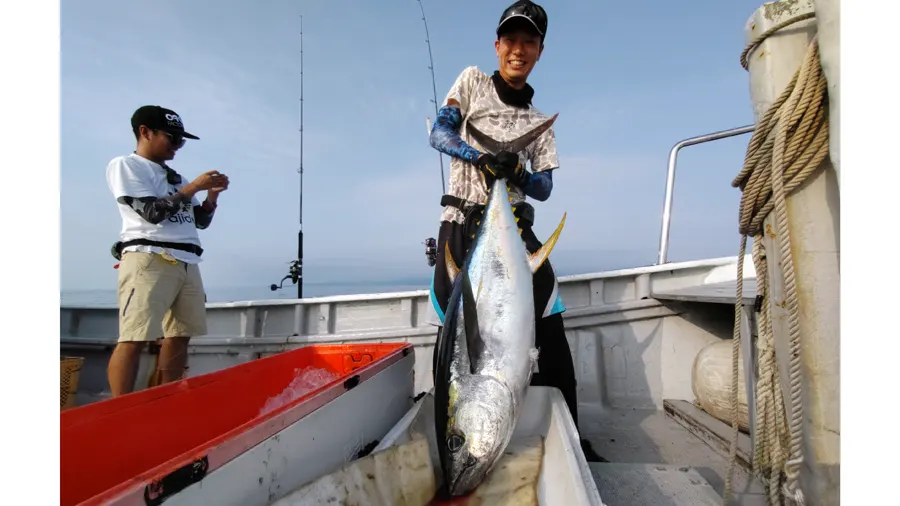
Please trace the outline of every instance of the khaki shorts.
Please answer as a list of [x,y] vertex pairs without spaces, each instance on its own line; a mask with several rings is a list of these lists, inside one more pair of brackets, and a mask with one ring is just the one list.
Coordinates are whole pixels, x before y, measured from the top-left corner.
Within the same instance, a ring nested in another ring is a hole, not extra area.
[[174,264],[155,253],[137,252],[125,252],[120,263],[118,275],[119,342],[138,341],[153,341],[165,337],[188,337],[206,335],[206,330],[205,294],[198,265],[178,261]]

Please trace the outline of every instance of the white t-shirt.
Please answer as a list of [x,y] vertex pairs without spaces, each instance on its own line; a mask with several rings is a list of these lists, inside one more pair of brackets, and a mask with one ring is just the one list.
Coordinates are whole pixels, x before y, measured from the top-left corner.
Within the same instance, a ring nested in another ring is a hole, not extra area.
[[[469,135],[466,127],[470,123],[489,136],[499,141],[510,141],[537,127],[549,118],[532,105],[527,108],[518,108],[506,104],[500,99],[491,77],[473,65],[464,69],[454,83],[445,99],[444,104],[450,99],[455,99],[459,104],[462,121],[460,138],[478,150],[479,144]],[[485,203],[487,199],[487,189],[480,171],[472,163],[451,156],[451,164],[448,193],[459,198],[472,202]],[[559,168],[554,130],[552,126],[518,156],[523,166],[530,160],[532,173]],[[463,213],[451,206],[447,206],[441,216],[441,221],[465,222]],[[510,185],[513,206],[526,200],[524,191],[514,185]]]
[[[165,197],[173,194],[180,190],[184,183],[173,185],[168,182],[166,170],[158,164],[134,153],[114,158],[107,167],[107,183],[116,200],[123,223],[120,235],[120,242],[140,238],[164,242],[187,243],[201,246],[199,234],[195,224],[193,205],[201,205],[195,195],[190,202],[185,202],[179,212],[157,224],[151,224],[143,218],[131,207],[118,201],[120,197],[131,197],[137,199],[144,197]],[[191,252],[178,249],[143,245],[132,245],[122,251],[165,252],[177,259],[187,263],[199,263],[202,258]]]

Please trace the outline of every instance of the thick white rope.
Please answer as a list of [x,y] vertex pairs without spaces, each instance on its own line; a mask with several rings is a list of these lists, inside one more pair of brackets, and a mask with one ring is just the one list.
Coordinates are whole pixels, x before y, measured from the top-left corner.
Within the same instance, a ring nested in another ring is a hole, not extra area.
[[[802,400],[799,308],[786,201],[787,197],[817,170],[828,153],[828,132],[826,82],[820,65],[817,38],[812,38],[805,59],[789,84],[759,122],[749,143],[743,169],[731,184],[742,189],[740,216],[741,244],[738,265],[732,364],[732,437],[724,500],[726,504],[732,499],[734,469],[736,461],[738,430],[738,368],[741,320],[743,311],[743,263],[748,235],[753,237],[753,260],[756,268],[758,293],[763,302],[760,318],[757,399],[757,435],[752,467],[765,481],[770,504],[780,506],[784,497],[802,506],[805,500],[799,486],[799,469],[803,461],[802,442],[803,404]],[[781,258],[780,266],[784,282],[784,300],[774,302],[787,310],[789,348],[790,424],[786,423],[784,403],[777,364],[769,303],[770,295],[763,237],[764,233],[776,239]],[[814,17],[812,12],[777,24],[750,43],[741,55],[742,66],[748,70],[748,54],[767,37],[786,26]],[[763,221],[774,209],[776,234],[768,226],[763,231]],[[782,471],[786,479],[781,487]]]

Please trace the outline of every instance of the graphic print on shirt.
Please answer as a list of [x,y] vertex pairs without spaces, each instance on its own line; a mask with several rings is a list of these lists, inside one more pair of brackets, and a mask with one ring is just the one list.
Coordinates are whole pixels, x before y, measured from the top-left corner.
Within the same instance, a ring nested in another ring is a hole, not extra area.
[[[506,104],[500,100],[490,76],[472,66],[465,69],[457,79],[444,101],[454,99],[459,103],[463,122],[460,131],[460,137],[471,146],[482,151],[487,152],[467,131],[467,126],[470,122],[480,131],[499,141],[510,141],[539,126],[550,118],[534,107],[518,108]],[[466,201],[484,203],[487,199],[487,189],[481,172],[472,163],[452,157],[448,193]],[[539,172],[559,167],[554,133],[552,127],[518,155],[523,166],[530,162],[532,172]],[[446,207],[441,216],[441,220],[464,223],[464,214],[453,207]],[[514,205],[525,200],[523,189],[511,185],[510,195]]]
[[[185,224],[183,223],[195,224],[193,209],[193,202],[189,201],[185,201],[181,203],[179,212],[169,217],[168,221],[175,224]],[[173,187],[167,192],[169,197],[176,194],[177,190]]]

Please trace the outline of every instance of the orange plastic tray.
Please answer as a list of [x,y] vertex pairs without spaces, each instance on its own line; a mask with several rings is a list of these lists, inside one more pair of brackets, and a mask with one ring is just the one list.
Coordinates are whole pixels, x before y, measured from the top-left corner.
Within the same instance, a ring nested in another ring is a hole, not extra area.
[[[311,345],[203,375],[64,411],[60,414],[61,505],[126,503],[157,504],[250,448],[327,403],[413,351],[410,344],[404,343],[353,345]],[[339,378],[277,409],[260,416],[259,412],[269,398],[281,394],[296,376],[296,370],[310,366],[341,374]]]

